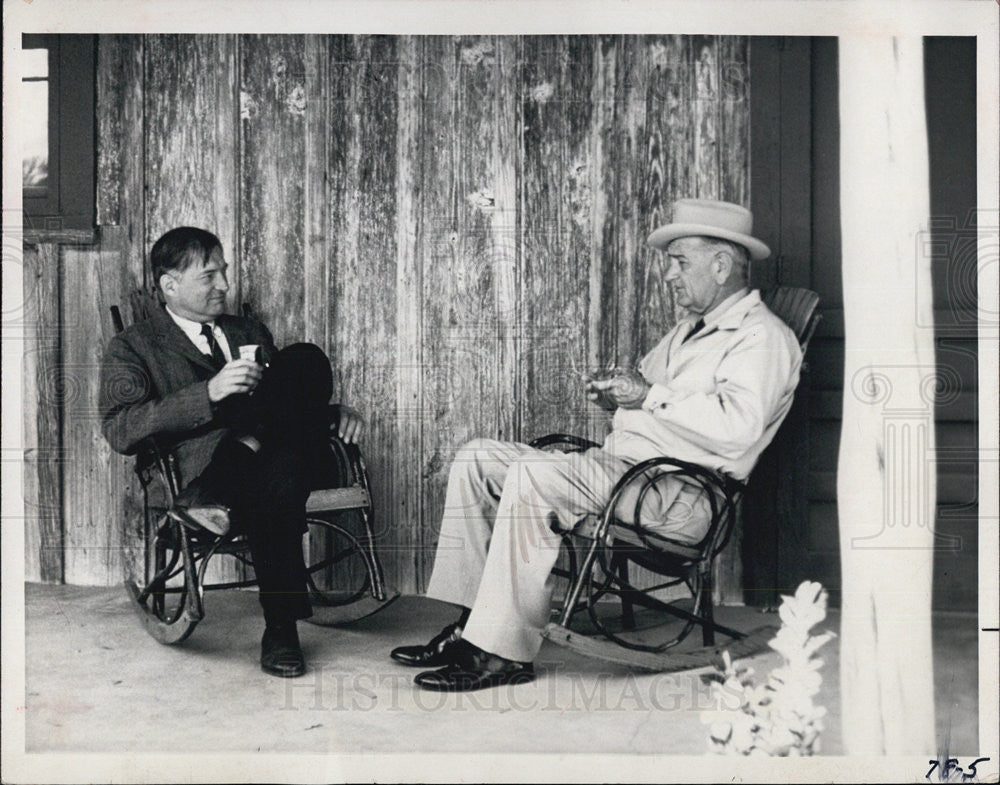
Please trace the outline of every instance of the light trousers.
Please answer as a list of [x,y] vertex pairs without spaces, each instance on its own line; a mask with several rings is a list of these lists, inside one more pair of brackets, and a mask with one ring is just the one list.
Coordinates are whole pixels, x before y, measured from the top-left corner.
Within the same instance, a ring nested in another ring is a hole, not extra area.
[[[559,553],[563,533],[604,508],[614,487],[633,462],[596,448],[578,453],[545,452],[525,445],[478,438],[459,448],[450,470],[440,536],[427,596],[472,609],[462,636],[480,648],[509,659],[525,662],[535,659],[542,642],[541,633],[549,619],[553,582],[551,574]],[[659,504],[669,513],[657,531],[691,541],[699,540],[707,528],[707,503],[688,485],[678,480],[659,488]]]

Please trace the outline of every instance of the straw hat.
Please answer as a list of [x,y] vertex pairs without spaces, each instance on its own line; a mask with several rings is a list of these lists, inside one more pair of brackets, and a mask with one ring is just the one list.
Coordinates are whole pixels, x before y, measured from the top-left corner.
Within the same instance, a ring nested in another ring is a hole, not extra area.
[[722,201],[693,199],[680,199],[673,204],[673,222],[659,227],[649,235],[647,242],[652,246],[664,251],[674,239],[691,236],[706,236],[724,239],[746,247],[752,260],[759,261],[767,258],[771,251],[764,243],[752,236],[753,226],[753,217],[750,211],[739,205]]

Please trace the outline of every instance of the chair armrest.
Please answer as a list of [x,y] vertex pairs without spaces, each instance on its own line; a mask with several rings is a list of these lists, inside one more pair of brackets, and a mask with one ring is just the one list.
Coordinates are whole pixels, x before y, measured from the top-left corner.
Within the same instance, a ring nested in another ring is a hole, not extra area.
[[553,433],[535,439],[530,442],[528,446],[539,449],[560,444],[570,445],[570,451],[583,451],[600,445],[588,439],[570,434]]
[[180,491],[178,479],[174,470],[172,451],[168,450],[162,439],[155,436],[148,436],[140,441],[136,453],[136,460],[135,471],[144,487],[151,482],[146,478],[149,471],[154,471],[167,489],[172,500]]
[[366,491],[370,493],[366,466],[358,444],[347,444],[340,438],[337,428],[340,416],[340,404],[328,404],[329,442],[340,465],[343,480],[348,484],[358,484]]
[[162,442],[154,436],[147,436],[139,442],[135,453],[137,461],[136,466],[137,470],[142,470],[154,466],[162,470],[166,468],[166,464],[168,452]]

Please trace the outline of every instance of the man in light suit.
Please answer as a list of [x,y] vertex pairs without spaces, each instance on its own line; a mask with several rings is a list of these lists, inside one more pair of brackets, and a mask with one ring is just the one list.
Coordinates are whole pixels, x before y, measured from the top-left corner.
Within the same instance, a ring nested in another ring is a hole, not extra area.
[[[101,366],[100,407],[103,434],[114,450],[133,455],[150,435],[174,454],[184,488],[177,500],[193,522],[220,536],[228,531],[231,519],[248,539],[266,624],[260,652],[263,671],[287,678],[304,674],[305,664],[295,622],[310,615],[302,548],[306,500],[312,487],[329,483],[333,464],[328,445],[328,403],[332,390],[331,364],[321,349],[311,344],[295,344],[278,351],[266,326],[255,320],[226,315],[227,267],[218,238],[206,230],[179,226],[160,237],[151,250],[152,274],[166,305],[110,340]],[[354,410],[341,405],[337,425],[341,438],[350,443],[359,437],[364,423]],[[259,346],[256,358],[240,358],[240,346]]]
[[[752,235],[752,215],[739,205],[705,200],[679,200],[674,207],[673,222],[654,231],[647,242],[669,256],[667,279],[688,315],[632,370],[620,370],[610,378],[589,380],[588,397],[614,413],[613,429],[602,446],[579,453],[549,453],[520,444],[478,439],[459,449],[450,471],[441,533],[427,595],[461,607],[461,616],[427,644],[396,648],[390,656],[405,665],[438,668],[420,673],[414,681],[424,689],[447,691],[469,690],[531,680],[542,631],[549,618],[551,593],[550,574],[557,558],[562,534],[602,509],[616,483],[632,465],[649,458],[670,455],[743,480],[790,410],[802,356],[795,334],[761,302],[758,291],[747,289],[747,263],[768,257],[769,249]],[[709,525],[708,504],[702,490],[677,479],[661,489],[654,516],[658,533],[692,543],[701,539]]]

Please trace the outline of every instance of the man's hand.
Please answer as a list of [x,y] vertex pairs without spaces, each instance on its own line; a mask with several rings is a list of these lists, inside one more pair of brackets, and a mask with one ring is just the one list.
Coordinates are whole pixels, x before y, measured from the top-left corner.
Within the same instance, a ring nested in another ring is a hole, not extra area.
[[359,441],[364,430],[365,422],[359,412],[348,406],[340,404],[339,409],[338,437],[347,444],[351,444]]
[[261,380],[263,368],[251,360],[235,359],[228,362],[208,383],[208,395],[211,402],[216,403],[233,394],[248,393],[255,389]]
[[596,386],[601,380],[589,374],[582,374],[586,390],[587,398],[598,406],[606,411],[614,411],[617,407],[606,392]]
[[616,369],[611,376],[603,379],[588,379],[586,387],[588,398],[603,408],[610,410],[616,408],[635,409],[640,408],[649,391],[651,386],[637,370],[629,369]]

